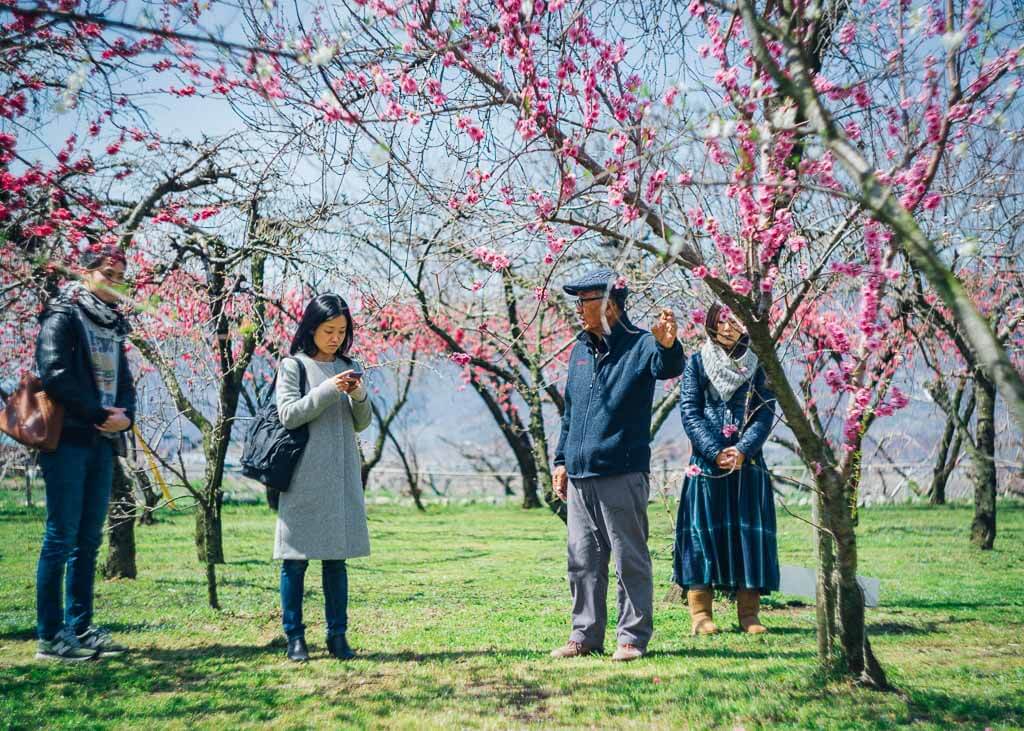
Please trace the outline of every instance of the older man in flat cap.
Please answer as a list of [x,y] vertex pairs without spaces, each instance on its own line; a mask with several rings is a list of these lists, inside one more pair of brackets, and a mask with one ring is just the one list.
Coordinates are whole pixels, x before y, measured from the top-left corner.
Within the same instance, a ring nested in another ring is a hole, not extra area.
[[570,355],[561,432],[555,457],[554,490],[568,505],[568,576],[572,598],[572,632],[566,645],[551,652],[553,657],[575,657],[603,651],[607,614],[608,562],[614,556],[618,587],[617,647],[612,660],[629,661],[643,656],[653,631],[653,569],[647,544],[650,455],[650,431],[655,381],[681,376],[684,365],[683,348],[676,338],[677,327],[673,311],[663,308],[651,333],[634,326],[624,312],[628,291],[614,270],[597,269],[562,287],[574,297],[582,331]]

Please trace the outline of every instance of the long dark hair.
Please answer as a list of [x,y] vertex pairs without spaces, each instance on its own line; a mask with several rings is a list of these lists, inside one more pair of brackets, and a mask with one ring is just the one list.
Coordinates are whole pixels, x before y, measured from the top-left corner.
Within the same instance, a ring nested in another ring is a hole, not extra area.
[[[727,311],[727,307],[719,302],[715,302],[708,309],[705,321],[705,329],[707,334],[713,343],[724,350],[725,348],[717,341],[718,327],[723,313]],[[744,332],[738,339],[731,349],[727,351],[728,355],[734,359],[742,357],[746,352],[749,346],[749,336]]]
[[308,356],[312,357],[317,354],[318,350],[314,340],[314,333],[319,326],[326,321],[342,316],[346,317],[347,325],[346,333],[338,353],[346,358],[352,345],[355,326],[348,306],[344,299],[336,294],[328,293],[317,296],[309,302],[299,323],[290,347],[290,354],[294,355],[300,351]]

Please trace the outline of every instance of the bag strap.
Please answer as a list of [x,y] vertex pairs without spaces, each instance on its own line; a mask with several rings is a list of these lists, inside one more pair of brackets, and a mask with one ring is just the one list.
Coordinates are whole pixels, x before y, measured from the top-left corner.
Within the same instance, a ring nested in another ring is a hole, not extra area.
[[300,395],[304,397],[307,393],[307,373],[304,365],[300,359],[292,357],[292,359],[298,364],[300,373],[299,378]]

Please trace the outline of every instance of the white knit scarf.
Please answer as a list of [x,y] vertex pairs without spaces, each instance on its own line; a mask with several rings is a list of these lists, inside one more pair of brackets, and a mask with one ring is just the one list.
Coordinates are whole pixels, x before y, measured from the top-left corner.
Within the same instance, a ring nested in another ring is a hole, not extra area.
[[748,347],[742,356],[737,359],[730,357],[720,345],[708,339],[702,347],[701,352],[704,369],[707,375],[714,393],[723,401],[728,401],[741,385],[754,376],[758,363],[757,355]]

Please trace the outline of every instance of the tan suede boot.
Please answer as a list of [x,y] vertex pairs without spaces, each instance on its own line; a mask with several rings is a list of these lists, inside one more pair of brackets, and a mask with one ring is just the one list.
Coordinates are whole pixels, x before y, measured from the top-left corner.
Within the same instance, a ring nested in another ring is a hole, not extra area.
[[760,623],[758,615],[760,600],[760,591],[752,589],[739,589],[736,594],[737,612],[741,631],[753,634],[765,633],[768,629]]
[[712,619],[713,613],[713,592],[709,589],[700,589],[698,590],[689,590],[687,594],[688,602],[692,620],[692,635],[715,634],[718,630]]

